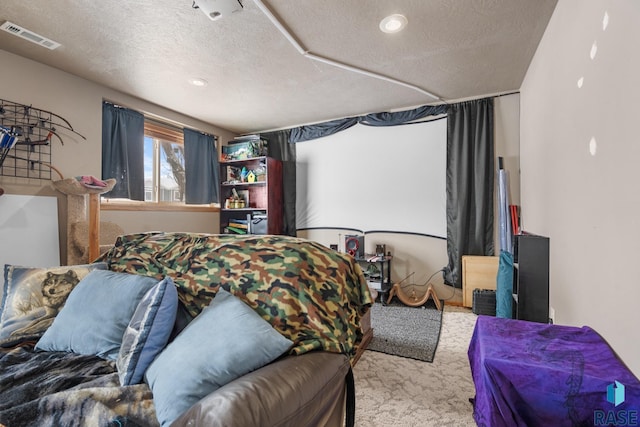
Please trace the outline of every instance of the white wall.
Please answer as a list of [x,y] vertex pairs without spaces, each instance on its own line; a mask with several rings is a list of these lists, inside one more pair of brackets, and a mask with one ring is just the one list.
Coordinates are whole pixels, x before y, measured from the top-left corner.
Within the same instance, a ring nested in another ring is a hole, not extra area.
[[219,232],[219,216],[218,212],[199,212],[165,211],[142,212],[122,211],[118,210],[108,211],[101,211],[101,220],[113,222],[121,226],[125,234],[152,231],[190,232],[197,233],[210,233],[215,234]]
[[550,304],[555,309],[556,323],[592,327],[604,337],[636,375],[640,375],[640,340],[638,306],[640,299],[640,281],[635,268],[640,260],[639,229],[640,192],[635,187],[640,181],[640,145],[638,130],[640,88],[637,83],[640,69],[640,3],[633,0],[585,2],[560,0],[527,73],[521,91],[521,179],[523,222],[528,231],[550,236]]
[[[76,130],[86,137],[86,142],[79,138],[65,137],[63,146],[54,137],[52,145],[52,162],[66,178],[81,175],[101,176],[102,100],[107,99],[146,113],[150,113],[182,124],[218,135],[223,143],[232,139],[234,134],[214,126],[112,90],[78,77],[4,51],[0,50],[0,98],[52,111],[67,119]],[[117,222],[128,232],[155,230],[178,231],[204,231],[214,233],[219,229],[219,217],[217,212],[201,213],[184,212],[176,213],[143,211],[139,212],[102,211],[101,220]],[[19,179],[0,176],[0,185],[8,194],[55,195],[59,197],[60,246],[64,263],[66,257],[66,198],[51,188],[51,181]],[[52,174],[56,180],[58,175]]]

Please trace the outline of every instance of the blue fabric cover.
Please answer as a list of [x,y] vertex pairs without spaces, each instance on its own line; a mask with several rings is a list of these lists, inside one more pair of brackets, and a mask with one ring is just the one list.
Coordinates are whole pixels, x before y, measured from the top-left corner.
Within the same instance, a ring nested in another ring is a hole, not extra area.
[[176,319],[178,304],[178,297],[176,288],[172,280],[167,277],[152,288],[144,295],[135,311],[123,336],[122,343],[116,362],[121,386],[142,383],[144,373],[153,360],[164,348],[168,341]]
[[90,272],[96,269],[107,270],[107,263],[100,263],[47,268],[14,266],[6,264],[4,268],[4,285],[2,303],[0,310],[0,346],[11,346],[25,340],[36,340],[40,338],[51,324],[63,306],[74,287]]
[[110,271],[94,270],[81,280],[68,297],[67,302],[50,327],[36,344],[36,350],[73,352],[79,354],[94,355],[107,359],[116,360],[122,342],[123,334],[143,295],[159,281],[145,276]]
[[265,365],[276,359],[290,348],[293,342],[284,337],[247,305],[221,287],[212,302],[178,335],[152,363],[145,375],[145,381],[151,386],[157,416],[162,426],[168,426],[195,403],[220,387],[241,376]]
[[[501,319],[490,316],[478,316],[468,351],[469,361],[476,392],[473,415],[477,425],[496,427],[531,426],[575,427],[580,426],[638,426],[637,419],[640,408],[640,382],[621,360],[605,340],[594,330],[588,326],[578,327],[555,325],[512,319]],[[622,403],[608,394],[617,391]],[[621,391],[621,386],[625,387],[626,393]]]
[[496,317],[503,318],[512,318],[513,282],[513,255],[509,252],[502,250],[500,254],[499,264],[496,287]]

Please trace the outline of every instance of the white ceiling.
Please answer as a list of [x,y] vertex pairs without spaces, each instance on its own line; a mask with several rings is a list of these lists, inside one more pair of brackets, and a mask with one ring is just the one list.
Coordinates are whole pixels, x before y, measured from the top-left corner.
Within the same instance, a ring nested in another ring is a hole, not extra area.
[[[0,7],[0,24],[6,20],[60,43],[61,47],[51,51],[0,30],[0,48],[238,133],[255,132],[344,117],[517,91],[558,0],[262,0],[264,4],[308,52],[410,84],[419,90],[349,71],[310,59],[299,53],[252,0],[243,0],[244,11],[213,22],[187,0],[111,0],[95,1],[73,0],[2,0]],[[403,32],[391,36],[378,30],[379,20],[392,13],[405,14],[409,24]],[[193,87],[188,80],[196,77],[208,80],[208,85],[202,88]],[[441,100],[428,96],[425,92],[437,95]]]

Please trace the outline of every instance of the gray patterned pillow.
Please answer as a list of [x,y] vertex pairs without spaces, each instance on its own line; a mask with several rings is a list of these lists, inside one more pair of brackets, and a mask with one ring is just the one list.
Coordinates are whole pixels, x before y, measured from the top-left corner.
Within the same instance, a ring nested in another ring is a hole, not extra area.
[[64,305],[69,294],[79,281],[87,275],[90,271],[98,269],[107,270],[107,263],[96,263],[92,264],[46,268],[40,268],[5,265],[4,272],[4,284],[2,304],[0,308],[0,347],[8,347],[25,340],[36,340],[40,338],[51,324],[58,313]]
[[175,323],[178,306],[178,297],[177,290],[172,280],[167,276],[147,292],[139,303],[123,335],[122,342],[116,362],[120,382],[122,386],[141,383],[146,370],[153,360],[163,349],[168,341]]

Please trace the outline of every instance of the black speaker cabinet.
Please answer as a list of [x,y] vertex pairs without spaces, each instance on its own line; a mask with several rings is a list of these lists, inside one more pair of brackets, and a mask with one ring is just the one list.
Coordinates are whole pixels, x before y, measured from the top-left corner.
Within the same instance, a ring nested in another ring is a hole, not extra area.
[[356,258],[364,258],[364,236],[352,235],[345,235],[345,252]]

